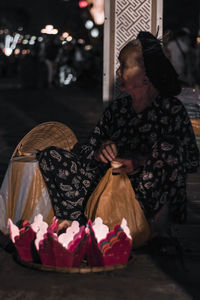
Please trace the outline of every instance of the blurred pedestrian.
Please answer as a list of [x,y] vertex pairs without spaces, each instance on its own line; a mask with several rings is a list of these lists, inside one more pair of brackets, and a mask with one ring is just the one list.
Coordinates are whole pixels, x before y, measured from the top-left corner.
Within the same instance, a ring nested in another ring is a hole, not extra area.
[[171,62],[179,76],[179,80],[181,81],[183,85],[187,85],[186,86],[190,84],[190,79],[191,74],[190,69],[191,71],[190,62],[191,64],[190,55],[191,50],[192,52],[191,45],[191,38],[189,29],[185,28],[182,28],[182,29],[175,34],[174,33],[174,38],[168,43],[167,48],[169,52],[169,58]]
[[47,67],[48,75],[47,79],[48,87],[48,88],[52,88],[55,82],[55,77],[57,69],[57,65],[56,60],[58,54],[59,48],[59,46],[56,41],[57,40],[50,38],[45,47],[45,62]]

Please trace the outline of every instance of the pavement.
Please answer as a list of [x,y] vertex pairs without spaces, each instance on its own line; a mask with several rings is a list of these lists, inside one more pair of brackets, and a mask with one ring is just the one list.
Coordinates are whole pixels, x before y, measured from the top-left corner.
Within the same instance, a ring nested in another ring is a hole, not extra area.
[[[29,300],[42,299],[55,300],[66,299],[70,300],[77,299],[109,299],[160,300],[179,300],[200,299],[200,278],[199,274],[200,266],[200,171],[188,177],[188,220],[187,224],[174,226],[174,231],[182,247],[183,253],[183,262],[180,256],[168,257],[157,255],[145,248],[133,252],[133,259],[124,269],[107,272],[83,274],[70,274],[40,271],[22,266],[16,262],[11,254],[0,247],[0,300]],[[11,83],[2,85],[0,80],[0,181],[2,182],[5,173],[11,156],[17,144],[26,133],[38,124],[47,121],[59,121],[69,126],[75,133],[79,141],[86,141],[89,134],[102,113],[102,101],[101,88],[93,84],[76,84],[63,88],[41,89],[22,89],[17,85]]]

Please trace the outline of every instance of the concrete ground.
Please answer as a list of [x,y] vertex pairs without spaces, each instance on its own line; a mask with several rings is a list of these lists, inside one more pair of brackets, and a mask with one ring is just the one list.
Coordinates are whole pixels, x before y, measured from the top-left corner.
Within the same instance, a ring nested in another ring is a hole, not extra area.
[[[10,254],[0,247],[0,300],[25,300],[46,299],[51,300],[70,299],[140,299],[179,300],[200,299],[199,275],[200,265],[200,172],[188,176],[188,196],[189,200],[188,207],[189,216],[188,223],[184,225],[177,225],[174,229],[183,250],[184,264],[179,257],[163,257],[152,253],[147,249],[138,250],[133,252],[134,260],[130,262],[126,268],[110,272],[83,274],[67,274],[44,272],[23,267],[16,262]],[[38,124],[47,121],[59,121],[71,127],[80,141],[84,142],[102,113],[101,88],[94,86],[75,85],[60,89],[23,90],[16,87],[1,85],[0,81],[0,180],[2,180],[9,162],[10,157],[16,145],[27,132]]]

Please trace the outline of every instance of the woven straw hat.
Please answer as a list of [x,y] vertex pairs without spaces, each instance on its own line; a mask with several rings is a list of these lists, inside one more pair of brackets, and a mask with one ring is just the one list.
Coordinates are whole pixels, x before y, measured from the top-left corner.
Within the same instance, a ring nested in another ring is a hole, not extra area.
[[77,142],[77,138],[71,129],[62,123],[53,121],[54,122],[48,122],[42,123],[33,128],[33,129],[24,136],[15,149],[13,153],[12,158],[19,156],[26,155],[31,155],[34,151],[38,150],[42,150],[49,146],[56,146],[64,149],[70,151],[74,146]]

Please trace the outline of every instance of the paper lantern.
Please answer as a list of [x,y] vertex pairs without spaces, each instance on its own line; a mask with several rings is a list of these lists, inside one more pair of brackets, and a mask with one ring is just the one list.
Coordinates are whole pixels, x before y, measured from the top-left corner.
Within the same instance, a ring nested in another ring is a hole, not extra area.
[[[109,231],[109,228],[103,223],[101,218],[96,218],[93,223],[89,220],[86,226],[80,226],[77,221],[73,221],[71,225],[67,228],[65,233],[58,234],[58,220],[54,217],[51,225],[49,226],[43,219],[42,215],[38,214],[34,219],[34,222],[31,224],[24,222],[23,226],[20,230],[9,218],[8,223],[11,239],[15,245],[19,255],[22,260],[32,262],[39,262],[43,265],[52,267],[67,268],[80,267],[85,257],[88,266],[92,267],[109,266],[127,263],[129,258],[132,247],[132,239],[130,235],[130,231],[128,227],[125,219],[123,219],[121,224],[115,226],[113,230]],[[33,256],[36,251],[37,255]]]

